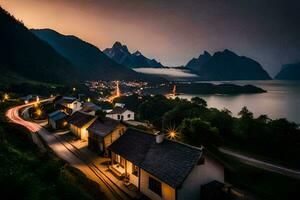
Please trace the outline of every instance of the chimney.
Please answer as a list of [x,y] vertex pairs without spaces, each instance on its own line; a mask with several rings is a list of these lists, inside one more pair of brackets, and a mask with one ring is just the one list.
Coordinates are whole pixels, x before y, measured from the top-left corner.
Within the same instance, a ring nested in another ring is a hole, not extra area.
[[163,142],[164,140],[164,134],[159,132],[157,133],[156,134],[156,144],[159,144]]

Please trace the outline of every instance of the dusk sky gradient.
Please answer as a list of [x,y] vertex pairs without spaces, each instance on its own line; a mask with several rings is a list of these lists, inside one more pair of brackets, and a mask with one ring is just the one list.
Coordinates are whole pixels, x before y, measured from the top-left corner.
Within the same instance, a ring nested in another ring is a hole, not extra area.
[[175,66],[184,65],[193,57],[198,57],[205,49],[211,53],[227,48],[239,54],[244,55],[259,61],[268,72],[273,76],[278,72],[282,64],[300,61],[300,1],[294,0],[283,1],[271,0],[184,0],[152,0],[148,1],[136,0],[50,0],[0,0],[0,5],[19,19],[29,28],[51,28],[63,34],[74,35],[95,45],[102,50],[111,46],[116,41],[126,44],[131,51],[139,50],[147,57],[154,58],[168,66]]

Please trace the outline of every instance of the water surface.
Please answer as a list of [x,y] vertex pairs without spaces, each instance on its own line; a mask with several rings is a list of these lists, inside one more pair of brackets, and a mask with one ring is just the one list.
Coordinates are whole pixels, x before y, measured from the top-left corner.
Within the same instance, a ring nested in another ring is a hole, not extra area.
[[258,116],[262,114],[267,114],[271,118],[286,118],[290,120],[295,122],[300,123],[300,81],[287,81],[272,80],[268,81],[232,81],[212,82],[217,84],[222,83],[230,83],[237,84],[241,85],[250,84],[260,87],[268,91],[267,93],[255,94],[233,95],[198,95],[182,94],[178,96],[182,98],[190,99],[195,96],[199,96],[207,101],[209,107],[215,107],[219,109],[226,108],[228,109],[236,116],[243,106],[247,106],[250,111],[254,113],[255,116]]

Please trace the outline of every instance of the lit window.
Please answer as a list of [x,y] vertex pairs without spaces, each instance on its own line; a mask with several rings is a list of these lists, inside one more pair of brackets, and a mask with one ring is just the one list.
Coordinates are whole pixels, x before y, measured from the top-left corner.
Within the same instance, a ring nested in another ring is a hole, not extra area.
[[133,164],[132,165],[132,174],[138,177],[139,175],[139,170],[138,166],[137,166]]

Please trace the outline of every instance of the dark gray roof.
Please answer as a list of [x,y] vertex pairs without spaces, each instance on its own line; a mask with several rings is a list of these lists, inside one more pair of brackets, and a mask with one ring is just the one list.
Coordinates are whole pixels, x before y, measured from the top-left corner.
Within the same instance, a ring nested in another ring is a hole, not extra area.
[[121,123],[120,122],[116,120],[114,120],[110,118],[107,118],[103,120],[103,121],[99,119],[96,120],[91,124],[87,130],[92,132],[96,134],[102,136],[100,137],[104,137],[114,130],[117,125]]
[[91,121],[95,118],[95,116],[89,115],[78,111],[76,112],[72,115],[70,117],[68,120],[69,123],[74,125],[75,126],[80,128],[82,127]]
[[60,104],[69,104],[77,100],[76,98],[72,97],[64,97],[60,99],[55,103]]
[[163,143],[157,144],[155,141],[155,135],[151,134],[138,130],[129,128],[124,134],[109,147],[112,151],[120,155],[159,179],[174,188],[178,188],[184,181],[194,167],[198,162],[202,154],[202,150],[198,148],[167,139],[164,139]]
[[112,111],[107,114],[121,114],[125,112],[127,109],[128,111],[128,109],[120,107],[115,107]]
[[53,120],[55,121],[60,120],[67,117],[66,113],[63,112],[59,110],[58,110],[56,111],[55,111],[49,114],[48,117]]
[[86,112],[95,111],[101,110],[101,108],[95,104],[91,102],[85,102],[84,104],[83,102],[83,107],[82,111]]

